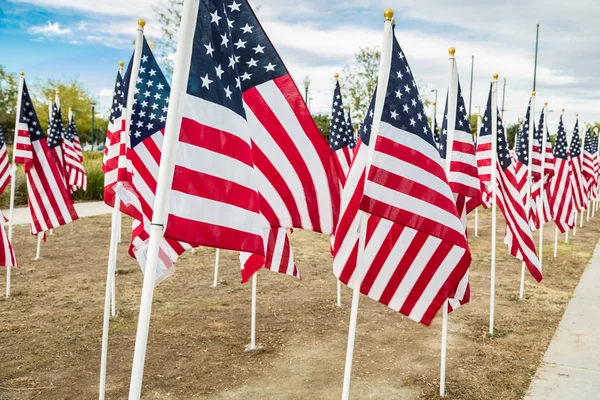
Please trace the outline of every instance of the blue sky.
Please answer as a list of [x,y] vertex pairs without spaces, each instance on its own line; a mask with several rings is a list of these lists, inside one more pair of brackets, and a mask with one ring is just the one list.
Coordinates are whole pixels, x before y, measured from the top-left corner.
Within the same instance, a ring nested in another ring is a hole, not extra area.
[[[600,89],[596,78],[600,57],[594,46],[600,42],[600,5],[584,0],[574,0],[568,3],[548,0],[542,5],[516,0],[485,2],[433,0],[418,2],[406,0],[395,0],[396,32],[417,80],[430,89],[438,89],[442,104],[448,77],[447,48],[454,45],[463,88],[467,94],[471,55],[475,55],[475,79],[473,93],[473,107],[484,106],[491,76],[495,71],[507,79],[506,120],[513,122],[524,115],[532,85],[535,24],[541,23],[538,75],[538,109],[545,100],[555,112],[549,121],[555,124],[560,108],[566,108],[565,123],[571,127],[577,112],[584,121],[600,120]],[[119,60],[129,60],[138,17],[147,19],[146,35],[156,40],[161,37],[152,8],[167,0],[5,0],[0,3],[0,62],[14,72],[25,70],[29,82],[49,78],[79,78],[107,108]],[[391,2],[380,0],[254,0],[250,2],[258,11],[258,15],[298,85],[307,74],[311,79],[311,107],[317,112],[328,112],[331,102],[334,74],[353,61],[353,56],[360,46],[378,46],[381,40],[382,12]]]

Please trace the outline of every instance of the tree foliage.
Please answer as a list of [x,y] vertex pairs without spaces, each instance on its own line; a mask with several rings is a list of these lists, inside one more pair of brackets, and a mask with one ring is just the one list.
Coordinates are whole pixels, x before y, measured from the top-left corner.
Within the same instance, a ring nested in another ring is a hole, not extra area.
[[326,139],[329,135],[330,127],[330,118],[328,115],[324,114],[313,114],[312,116],[322,136],[326,137]]
[[8,143],[12,143],[14,131],[14,127],[16,115],[16,106],[19,76],[15,73],[8,73],[4,67],[0,65],[0,124],[4,131],[4,136]]
[[[89,143],[91,140],[91,120],[92,104],[95,100],[81,82],[75,79],[64,81],[50,79],[40,83],[36,83],[30,90],[36,111],[42,127],[47,127],[49,114],[48,111],[48,100],[54,101],[56,91],[59,91],[60,102],[65,126],[68,122],[68,107],[72,108],[73,114],[76,122],[78,134],[82,143]],[[94,123],[95,139],[95,143],[102,143],[106,134],[107,124],[107,120],[98,116],[98,106],[97,104]]]
[[162,38],[158,42],[159,53],[162,57],[162,63],[165,67],[166,71],[169,75],[172,74],[173,68],[173,61],[168,56],[175,53],[177,45],[178,34],[181,18],[181,13],[183,6],[183,0],[170,0],[154,8],[159,23],[160,23],[162,34]]

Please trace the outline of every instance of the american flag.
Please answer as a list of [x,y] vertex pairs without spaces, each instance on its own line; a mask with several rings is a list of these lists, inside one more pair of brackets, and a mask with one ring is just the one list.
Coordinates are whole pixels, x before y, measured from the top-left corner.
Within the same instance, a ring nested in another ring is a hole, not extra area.
[[[466,215],[482,203],[481,183],[479,177],[475,152],[475,148],[470,123],[460,85],[457,69],[453,68],[457,84],[456,99],[452,101],[457,107],[452,115],[456,118],[453,124],[449,124],[448,115],[449,100],[447,96],[442,127],[442,133],[439,146],[440,156],[444,161],[444,165],[448,163],[448,151],[447,146],[448,130],[453,129],[453,142],[450,161],[448,180],[456,201],[457,210],[461,218],[465,232],[467,236]],[[462,279],[455,293],[449,300],[449,310],[453,311],[470,301],[470,288],[467,271]]]
[[[199,3],[186,92],[182,101],[182,116],[174,178],[171,193],[171,207],[165,236],[201,245],[239,250],[260,254],[264,253],[262,232],[265,217],[270,227],[295,227],[331,234],[336,220],[339,203],[339,184],[333,154],[318,130],[296,86],[246,1],[234,2],[226,6],[221,0],[213,0]],[[189,182],[203,182],[197,186]]]
[[4,192],[5,189],[10,181],[10,166],[8,154],[6,144],[5,146],[4,134],[3,129],[1,124],[0,126],[0,194]]
[[[461,278],[465,275],[471,259],[462,224],[420,99],[417,87],[403,52],[395,38],[389,38],[393,43],[389,73],[388,86],[378,90],[385,90],[385,102],[382,115],[376,115],[370,110],[361,130],[361,139],[342,196],[342,212],[336,233],[334,248],[334,273],[340,281],[416,321],[429,325],[447,298],[455,292]],[[358,265],[359,230],[365,237],[363,254]],[[375,155],[366,180],[369,154],[373,149]],[[381,217],[381,213],[390,218],[390,208],[394,209],[397,222]],[[385,180],[395,186],[377,189],[378,183]],[[373,126],[380,127],[371,138]],[[437,201],[435,206],[427,198]],[[361,211],[361,202],[367,212]],[[379,197],[382,192],[390,195]],[[382,151],[393,151],[389,155]]]
[[585,185],[587,196],[590,199],[594,199],[598,197],[596,191],[598,182],[596,174],[597,158],[596,154],[597,150],[597,137],[592,135],[590,128],[588,126],[586,133],[584,143],[583,166],[584,185]]
[[436,117],[434,114],[433,119],[433,135],[436,146],[439,148],[440,140],[440,135]]
[[[515,166],[512,162],[502,122],[498,115],[497,121],[492,121],[491,104],[492,88],[491,86],[478,142],[479,145],[488,144],[487,148],[491,150],[492,130],[492,123],[497,123],[497,149],[496,166],[498,174],[496,187],[497,193],[497,203],[505,218],[507,226],[505,241],[508,245],[510,254],[525,262],[529,271],[538,282],[542,280],[542,275],[532,235],[531,229],[529,225],[524,203],[519,186],[519,182],[516,175]],[[491,180],[485,183],[491,189]],[[491,179],[489,174],[487,179]]]
[[[351,111],[349,108],[347,120],[346,124],[348,129],[348,134],[349,136],[352,140],[350,144],[350,148],[353,149],[356,147],[356,136],[354,128],[351,117]],[[353,158],[353,151],[351,151],[351,158]]]
[[51,109],[48,130],[48,146],[52,151],[54,157],[60,169],[61,174],[68,188],[71,189],[68,183],[68,172],[65,158],[63,142],[64,131],[65,131],[62,119],[62,114],[58,105],[58,94],[56,101],[51,104]]
[[[540,201],[542,201],[542,225],[552,220],[552,211],[550,203],[550,181],[554,173],[554,158],[552,150],[552,144],[548,130],[547,122],[545,118],[545,113],[546,107],[543,107],[541,114],[538,129],[534,132],[532,163],[533,182],[532,189],[532,198],[535,203],[536,217],[539,212]],[[544,156],[542,154],[542,144],[543,135],[546,135],[546,140]],[[542,156],[544,159],[544,180],[541,179],[542,161]],[[540,200],[540,190],[543,183],[544,189],[544,194]],[[538,217],[534,228],[539,229],[539,219]]]
[[285,228],[266,228],[263,232],[263,238],[265,245],[265,256],[257,254],[244,252],[240,252],[241,271],[242,283],[247,282],[254,274],[258,270],[263,267],[272,271],[300,278],[300,273],[295,264],[292,250],[288,236]]
[[72,141],[75,152],[77,154],[78,158],[81,163],[83,162],[83,155],[81,143],[78,135],[76,125],[74,119],[73,113],[71,109],[69,109],[69,113],[68,115],[69,121],[67,130],[71,137],[71,141]]
[[17,131],[17,139],[15,151],[15,163],[24,164],[27,179],[28,199],[29,210],[32,223],[30,229],[32,235],[55,228],[70,222],[78,218],[73,203],[72,198],[66,186],[59,162],[54,156],[48,145],[47,140],[40,126],[39,121],[29,95],[25,81],[20,94],[20,107],[17,111],[18,126]]
[[332,151],[335,155],[334,159],[336,162],[337,170],[341,185],[343,188],[352,160],[352,152],[351,148],[355,146],[352,126],[348,127],[344,112],[343,103],[339,82],[337,79],[333,96],[330,127],[329,142]]
[[[63,139],[65,160],[68,172],[68,183],[72,191],[80,189],[87,190],[87,175],[82,163],[83,159],[81,148],[77,134],[75,122],[71,109],[69,112],[69,118],[68,127]],[[79,143],[79,152],[77,149],[76,143]]]
[[[15,254],[11,243],[9,239],[5,229],[4,224],[0,224],[0,266],[11,267],[17,267],[17,263]],[[4,221],[6,219],[0,210],[0,220]]]
[[[129,129],[129,139],[131,148],[126,150],[126,159],[131,161],[132,172],[131,176],[133,189],[137,195],[130,203],[140,210],[141,219],[133,218],[132,237],[130,252],[138,261],[141,268],[145,268],[146,260],[145,255],[148,244],[153,213],[159,168],[162,153],[163,139],[170,92],[170,87],[159,66],[145,38],[143,38],[142,50],[140,57],[140,66],[137,72],[136,82]],[[159,258],[161,268],[158,272],[157,281],[162,281],[174,271],[172,267],[178,256],[187,249],[189,245],[170,239],[163,239],[160,246]],[[120,199],[127,203],[127,198]],[[117,168],[122,169],[121,162]]]
[[557,135],[553,153],[555,160],[555,173],[550,185],[551,195],[551,202],[553,213],[553,219],[562,233],[567,232],[575,226],[573,191],[571,177],[571,171],[568,153],[568,147],[566,134],[561,114],[560,118]]
[[584,185],[582,171],[582,164],[583,158],[581,150],[581,139],[579,134],[578,121],[576,121],[571,141],[569,151],[569,163],[571,171],[570,176],[573,190],[574,212],[580,211],[584,210],[587,202]]
[[106,137],[102,169],[104,173],[104,202],[114,208],[115,195],[118,183],[122,185],[121,197],[126,197],[127,203],[120,201],[120,210],[135,219],[142,220],[141,209],[136,191],[132,186],[132,169],[131,160],[127,158],[130,141],[126,129],[126,106],[128,85],[132,67],[133,57],[130,61],[124,77],[118,71],[113,94],[113,98]]

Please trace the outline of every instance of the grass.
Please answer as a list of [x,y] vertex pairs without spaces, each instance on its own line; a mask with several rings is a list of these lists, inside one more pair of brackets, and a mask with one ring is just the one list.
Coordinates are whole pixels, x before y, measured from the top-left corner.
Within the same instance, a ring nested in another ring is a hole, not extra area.
[[[103,195],[104,175],[102,171],[102,159],[103,153],[98,151],[94,152],[84,152],[83,157],[84,158],[83,165],[88,177],[88,188],[85,193],[81,190],[77,191],[73,194],[74,201],[94,201],[103,199]],[[18,165],[16,178],[17,184],[15,190],[15,206],[27,206],[27,187],[24,169],[22,165]],[[10,200],[10,183],[5,190],[0,196],[0,208],[8,208]],[[8,146],[9,159],[12,157],[12,146]]]

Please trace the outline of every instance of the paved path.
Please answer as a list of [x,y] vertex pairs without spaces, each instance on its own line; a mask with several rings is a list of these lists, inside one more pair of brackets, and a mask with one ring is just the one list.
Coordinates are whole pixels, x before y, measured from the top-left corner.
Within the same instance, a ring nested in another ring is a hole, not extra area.
[[595,249],[591,260],[578,285],[547,351],[542,364],[538,369],[524,400],[568,400],[572,399],[579,400],[600,399],[600,243]]
[[[99,215],[110,214],[112,209],[103,202],[83,202],[81,203],[75,203],[75,208],[79,217],[86,217]],[[14,209],[13,214],[13,224],[17,225],[26,224],[30,223],[29,211],[27,207],[20,207]],[[8,217],[8,210],[4,210],[5,216]]]

